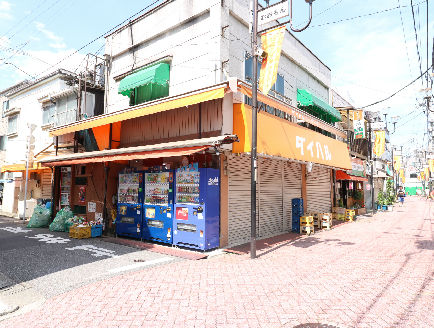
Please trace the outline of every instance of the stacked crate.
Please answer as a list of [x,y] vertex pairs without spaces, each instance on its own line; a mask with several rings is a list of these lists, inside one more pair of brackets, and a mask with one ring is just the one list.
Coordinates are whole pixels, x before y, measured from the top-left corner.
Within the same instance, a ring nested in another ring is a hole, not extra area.
[[300,233],[300,218],[303,214],[303,199],[301,198],[295,198],[293,199],[292,200],[292,231],[295,232]]
[[345,208],[339,207],[333,207],[332,212],[332,218],[338,220],[344,221],[345,219]]
[[305,215],[300,218],[300,233],[304,234],[309,235],[314,233],[313,216],[307,216],[305,212]]
[[327,229],[325,230],[330,230],[332,226],[332,213],[323,213],[322,219],[321,222],[321,227]]
[[313,218],[313,224],[315,229],[321,229],[322,225],[322,218],[324,213],[310,213],[310,217],[311,215]]
[[353,221],[353,219],[355,215],[355,211],[353,210],[351,210],[347,209],[345,215],[345,221]]

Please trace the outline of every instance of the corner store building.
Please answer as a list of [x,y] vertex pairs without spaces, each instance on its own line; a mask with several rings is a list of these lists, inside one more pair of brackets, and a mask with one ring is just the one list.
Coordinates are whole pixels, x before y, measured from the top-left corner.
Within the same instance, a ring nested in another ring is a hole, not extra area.
[[[98,147],[95,151],[41,160],[47,166],[86,165],[85,171],[72,169],[72,172],[102,172],[105,164],[114,172],[121,166],[145,167],[170,162],[176,166],[187,150],[193,161],[221,169],[221,246],[238,244],[248,241],[250,233],[250,130],[251,123],[250,92],[250,36],[248,30],[248,9],[242,0],[224,1],[211,0],[191,1],[178,0],[164,2],[106,37],[106,52],[107,66],[105,93],[105,113],[97,117],[83,120],[49,130],[52,136],[57,137],[91,129],[98,140]],[[269,96],[261,95],[259,100],[263,103],[258,119],[259,174],[258,185],[258,236],[263,237],[280,234],[290,230],[291,209],[290,199],[303,197],[308,211],[332,211],[332,168],[352,169],[346,145],[340,141],[347,135],[332,123],[338,118],[329,104],[330,92],[330,70],[288,31],[285,36],[278,80]],[[294,106],[300,101],[301,89],[312,95],[311,103],[300,109]],[[107,190],[116,190],[115,172],[109,174]],[[237,135],[240,143],[224,144],[229,135]],[[111,192],[107,192],[107,204],[110,209]],[[310,173],[307,167],[306,163],[314,163]],[[193,144],[199,148],[185,150]],[[105,185],[101,178],[96,185]],[[214,145],[218,146],[219,154],[215,152]]]

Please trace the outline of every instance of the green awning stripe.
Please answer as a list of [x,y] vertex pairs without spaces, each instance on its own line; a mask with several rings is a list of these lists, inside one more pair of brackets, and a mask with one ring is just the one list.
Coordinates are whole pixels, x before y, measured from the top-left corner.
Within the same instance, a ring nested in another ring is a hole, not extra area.
[[319,114],[323,114],[330,115],[332,120],[336,122],[339,121],[343,121],[339,111],[308,91],[304,89],[297,89],[297,101],[301,107],[308,107],[315,111]]
[[160,63],[153,66],[145,68],[132,74],[127,76],[123,79],[121,81],[119,85],[118,93],[126,96],[130,96],[130,92],[135,88],[149,84],[167,85],[169,83],[170,75],[170,65],[166,63]]

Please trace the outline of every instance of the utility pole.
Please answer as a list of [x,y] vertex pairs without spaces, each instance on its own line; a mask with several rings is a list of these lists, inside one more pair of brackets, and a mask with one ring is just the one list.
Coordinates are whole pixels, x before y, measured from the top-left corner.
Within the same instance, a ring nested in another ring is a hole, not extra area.
[[394,165],[395,167],[394,154],[394,148],[392,145],[392,166],[393,182],[393,186],[394,190],[396,190],[395,177],[395,172]]
[[[256,194],[257,172],[257,116],[258,106],[257,102],[258,78],[258,52],[257,37],[264,31],[258,32],[258,0],[254,0],[250,4],[250,8],[252,21],[252,25],[250,31],[252,34],[252,54],[253,58],[252,63],[253,67],[252,68],[253,77],[252,86],[252,126],[251,149],[251,245],[250,258],[255,260],[256,256]],[[294,29],[292,25],[292,0],[289,0],[289,20],[281,23],[272,28],[276,28],[285,25],[289,23],[290,29],[294,32],[300,32],[304,30],[309,26],[313,16],[312,13],[312,4],[314,0],[306,0],[309,4],[309,20],[305,27],[301,29]],[[283,1],[275,5],[281,6],[288,3],[288,1]],[[285,17],[286,16],[275,17],[274,19]],[[268,6],[266,8],[261,10],[267,10]]]
[[374,172],[374,162],[373,158],[372,141],[372,132],[371,119],[370,117],[368,124],[369,122],[369,145],[368,143],[369,149],[369,154],[371,162],[371,195],[372,209],[372,213],[375,214],[375,202],[374,183],[374,176],[373,178]]
[[28,138],[27,136],[26,153],[26,166],[25,181],[24,202],[23,218],[23,222],[25,222],[26,208],[27,195],[28,179],[28,175],[29,165],[33,166],[34,155],[33,151],[35,148],[35,138],[33,135],[34,130],[36,129],[36,125],[28,123],[29,133],[30,131]]

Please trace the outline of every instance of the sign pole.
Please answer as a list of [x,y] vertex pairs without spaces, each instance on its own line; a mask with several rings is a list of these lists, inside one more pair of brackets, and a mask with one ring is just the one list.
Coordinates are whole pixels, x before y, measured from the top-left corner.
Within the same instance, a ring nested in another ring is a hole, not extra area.
[[254,0],[253,9],[253,26],[252,41],[253,69],[252,94],[252,135],[251,158],[251,242],[250,259],[256,259],[256,192],[257,170],[257,94],[257,87],[258,75],[257,68],[258,64],[257,47],[258,7],[258,0]]
[[[28,177],[29,159],[29,153],[27,152],[26,166],[25,181],[25,185],[24,202],[23,219],[23,223],[25,222],[26,206],[27,195],[28,181]],[[29,137],[28,143],[28,147],[30,147],[30,139]]]

